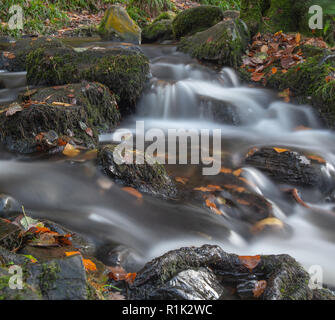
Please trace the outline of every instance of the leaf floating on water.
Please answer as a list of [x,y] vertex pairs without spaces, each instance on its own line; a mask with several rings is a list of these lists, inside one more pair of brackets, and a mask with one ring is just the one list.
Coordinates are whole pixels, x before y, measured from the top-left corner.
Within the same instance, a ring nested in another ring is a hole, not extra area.
[[251,229],[252,232],[254,233],[258,233],[262,231],[267,227],[271,227],[280,228],[280,229],[284,228],[284,223],[280,220],[277,218],[271,217],[262,220],[256,223]]
[[253,288],[253,293],[255,298],[259,298],[264,292],[267,286],[267,282],[264,280],[259,280],[261,281],[257,281],[257,282],[254,289]]
[[76,149],[74,146],[69,143],[67,143],[63,151],[63,153],[64,155],[69,157],[73,157],[77,156],[80,152],[80,150]]
[[135,189],[131,187],[126,187],[122,188],[122,190],[137,198],[139,200],[143,198],[143,196],[140,192]]
[[249,269],[250,273],[254,268],[256,268],[258,264],[259,264],[261,260],[261,256],[260,255],[256,255],[254,256],[239,256],[240,263],[244,266]]

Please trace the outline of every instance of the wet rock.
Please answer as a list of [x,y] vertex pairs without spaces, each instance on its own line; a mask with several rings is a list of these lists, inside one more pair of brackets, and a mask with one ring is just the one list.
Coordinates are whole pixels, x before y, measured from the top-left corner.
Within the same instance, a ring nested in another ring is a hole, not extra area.
[[32,50],[41,49],[48,49],[52,50],[67,47],[59,39],[52,37],[45,37],[41,36],[43,37],[23,38],[11,43],[7,46],[6,51],[0,53],[0,69],[5,69],[12,72],[26,71],[26,59],[28,55]]
[[178,46],[178,50],[190,54],[197,59],[213,63],[224,66],[238,67],[241,62],[241,58],[245,51],[250,37],[245,25],[240,19],[227,19],[202,32],[199,32],[192,36],[188,37],[182,39]]
[[98,28],[98,30],[103,39],[121,42],[128,42],[136,44],[141,44],[141,30],[134,20],[129,16],[126,10],[122,7],[118,5],[111,5],[107,10]]
[[[287,255],[265,255],[246,258],[224,252],[219,246],[205,245],[199,248],[183,248],[169,252],[149,262],[138,272],[134,283],[130,288],[129,299],[148,299],[153,297],[157,299],[166,297],[166,292],[169,292],[169,299],[179,299],[184,293],[180,294],[180,281],[176,283],[175,278],[183,272],[183,283],[191,284],[196,282],[195,278],[190,279],[189,276],[200,275],[199,283],[204,284],[203,275],[199,270],[206,268],[215,279],[214,283],[225,288],[226,292],[232,289],[230,296],[222,295],[220,299],[235,298],[250,298],[250,292],[253,292],[252,299],[277,300],[311,300],[314,292],[308,287],[309,275],[293,258]],[[203,286],[194,288],[196,292],[205,292],[206,284]],[[214,288],[217,293],[222,292],[216,285]],[[218,293],[211,298],[218,299]],[[158,295],[161,287],[163,295]],[[193,269],[195,272],[188,271]]]
[[48,85],[53,86],[79,82],[83,80],[92,81],[97,81],[105,85],[115,94],[119,97],[119,105],[121,113],[125,114],[133,111],[137,100],[139,98],[146,83],[149,72],[149,66],[148,59],[141,53],[139,49],[131,46],[119,46],[112,49],[94,48],[79,52],[69,48],[62,48],[50,50],[41,48],[31,51],[27,58],[27,80],[29,84],[38,85]]
[[46,262],[42,264],[30,264],[25,271],[28,273],[27,280],[28,284],[34,287],[38,287],[45,299],[52,300],[87,300],[87,291],[86,274],[81,255],[75,255],[70,257]]
[[4,218],[7,219],[16,214],[22,211],[22,209],[21,205],[17,200],[10,196],[5,194],[0,194],[0,218]]
[[116,149],[117,145],[106,145],[99,149],[98,158],[99,164],[101,165],[103,170],[106,174],[122,183],[124,185],[133,187],[143,192],[149,193],[166,198],[176,197],[176,188],[167,173],[163,165],[153,161],[149,162],[147,156],[136,149],[134,154],[133,161],[138,157],[137,159],[142,159],[143,164],[125,164],[127,163],[118,164],[119,160],[123,158],[121,153],[121,149]]
[[173,29],[173,33],[176,39],[180,39],[182,37],[192,35],[198,32],[203,31],[213,26],[224,19],[223,12],[221,8],[214,6],[200,6],[185,10],[178,14],[173,21],[172,27]]
[[204,268],[200,268],[199,270],[186,270],[179,273],[169,281],[167,283],[150,293],[149,299],[166,300],[218,300],[224,293],[225,289],[215,275],[210,271]]
[[98,83],[92,83],[83,81],[82,83],[68,85],[60,87],[56,87],[44,88],[23,94],[20,98],[20,103],[21,110],[8,117],[7,111],[0,114],[0,120],[1,126],[0,133],[0,137],[2,141],[10,150],[23,153],[29,153],[39,151],[47,151],[70,142],[75,145],[78,144],[88,148],[93,148],[97,145],[98,139],[98,133],[109,130],[116,126],[120,122],[121,117],[116,100],[116,96],[110,93],[109,89],[103,85]]
[[155,21],[151,24],[147,26],[143,29],[142,36],[142,42],[145,43],[162,42],[166,40],[170,40],[173,39],[172,26],[172,21],[167,19],[163,19],[161,20]]
[[22,238],[19,237],[21,230],[19,227],[5,220],[1,219],[0,220],[0,247],[2,247],[5,249],[10,250],[8,251],[14,250],[19,248],[22,242]]
[[[288,150],[283,152],[278,152],[272,148],[262,148],[246,158],[245,164],[257,168],[276,181],[297,186],[312,187],[324,187],[330,183],[327,181],[326,177],[323,173],[322,168],[325,163],[321,163],[316,160],[311,159],[300,153]],[[319,161],[322,161],[321,157]]]

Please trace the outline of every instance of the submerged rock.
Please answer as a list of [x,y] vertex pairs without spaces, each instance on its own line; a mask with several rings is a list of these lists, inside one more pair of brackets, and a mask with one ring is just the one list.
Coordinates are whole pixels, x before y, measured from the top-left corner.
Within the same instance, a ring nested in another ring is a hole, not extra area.
[[[308,287],[309,275],[293,258],[287,255],[266,255],[251,257],[243,257],[227,253],[217,246],[205,245],[199,248],[183,248],[169,252],[149,262],[139,271],[133,284],[130,288],[129,299],[178,299],[182,298],[193,299],[248,299],[279,300],[311,300],[314,292]],[[319,298],[316,294],[313,298]]]
[[120,121],[120,114],[117,107],[115,96],[110,94],[109,90],[101,84],[97,83],[82,82],[81,84],[71,84],[61,87],[57,87],[41,89],[36,92],[26,93],[21,96],[22,104],[15,104],[3,109],[0,115],[0,139],[9,150],[24,153],[30,153],[38,151],[47,151],[58,146],[63,146],[67,143],[71,143],[75,145],[80,145],[89,148],[94,148],[98,142],[98,132],[112,128]]
[[[98,158],[99,164],[101,165],[104,172],[111,177],[119,181],[124,185],[133,187],[143,192],[147,192],[159,196],[166,198],[173,198],[176,194],[176,188],[167,173],[163,165],[153,161],[148,162],[148,155],[143,154],[137,150],[134,153],[134,164],[125,164],[127,163],[118,164],[115,158],[116,157],[122,160],[121,151],[116,149],[117,145],[106,145],[99,149]],[[144,164],[136,164],[135,162],[136,156],[141,158]]]
[[111,5],[107,10],[98,28],[99,32],[103,39],[121,42],[128,42],[136,44],[141,44],[141,30],[134,20],[129,16],[126,10],[122,7],[118,5]]
[[126,113],[132,111],[138,98],[141,94],[146,82],[149,71],[149,65],[148,60],[137,48],[125,46],[126,47],[116,47],[109,50],[101,48],[93,49],[89,49],[82,52],[77,52],[69,48],[62,48],[51,50],[41,48],[31,51],[27,58],[27,80],[29,84],[36,85],[60,85],[79,82],[84,79],[88,81],[97,81],[107,86],[115,94],[119,97],[119,104],[121,113]]
[[182,37],[191,35],[197,32],[206,30],[219,22],[224,19],[223,11],[220,7],[214,6],[199,6],[197,7],[191,8],[183,11],[177,15],[173,21],[172,27],[173,29],[173,33],[176,39],[180,39]]
[[220,22],[214,26],[202,32],[199,32],[190,37],[183,38],[178,46],[178,50],[191,54],[192,57],[209,62],[224,66],[238,67],[240,65],[242,56],[246,49],[250,38],[245,25],[241,20],[228,18],[224,21]]
[[160,42],[173,39],[172,26],[172,21],[167,19],[161,19],[157,21],[155,21],[149,25],[144,28],[142,34],[142,39],[143,43],[147,43]]

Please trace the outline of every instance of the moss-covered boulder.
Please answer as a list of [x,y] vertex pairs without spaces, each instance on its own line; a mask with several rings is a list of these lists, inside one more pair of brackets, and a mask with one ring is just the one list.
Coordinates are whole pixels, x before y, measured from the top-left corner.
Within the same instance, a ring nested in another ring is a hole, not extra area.
[[236,67],[240,65],[241,58],[245,51],[250,38],[247,28],[241,20],[237,19],[227,19],[202,32],[199,32],[192,36],[183,38],[178,46],[178,50],[190,54],[197,59],[221,65]]
[[176,17],[176,13],[172,11],[167,11],[163,12],[156,17],[153,22],[156,22],[162,20],[172,20]]
[[110,50],[104,49],[90,49],[83,52],[77,52],[70,48],[60,48],[52,50],[40,48],[30,52],[27,58],[27,83],[34,85],[61,85],[71,83],[79,82],[83,79],[90,81],[97,81],[105,85],[115,94],[119,97],[120,112],[125,114],[133,111],[137,100],[141,94],[146,82],[149,71],[149,65],[148,60],[137,47],[116,47]]
[[[148,159],[148,155],[144,154],[138,150],[135,150],[132,164],[124,163],[119,164],[119,159],[123,159],[121,152],[117,146],[118,145],[106,145],[99,149],[98,160],[103,170],[107,175],[123,184],[123,185],[133,187],[141,191],[165,198],[173,198],[176,194],[176,188],[167,173],[163,165]],[[141,159],[142,164],[138,164],[134,161]]]
[[21,97],[22,101],[20,104],[15,103],[0,110],[0,138],[3,144],[9,149],[16,152],[25,153],[30,153],[38,151],[47,151],[51,149],[61,147],[68,143],[78,146],[89,148],[95,148],[98,142],[98,132],[108,130],[114,126],[119,122],[120,118],[115,98],[106,87],[98,83],[93,83],[83,82],[79,84],[68,85],[61,87],[47,88],[39,90],[35,93],[26,93]]
[[[291,0],[241,0],[241,19],[246,22],[252,34],[256,34],[258,32],[269,32],[274,33],[279,31],[290,32],[300,32],[304,34],[312,34],[312,31],[309,26],[309,21],[312,15],[308,12],[310,7],[317,4],[324,6],[326,3],[322,4],[312,0],[299,1]],[[314,30],[317,35],[324,35],[322,30]],[[326,18],[328,19],[326,15],[323,17]]]
[[142,34],[142,42],[144,43],[163,42],[161,41],[173,39],[172,25],[172,21],[167,19],[163,19],[152,23],[144,28]]
[[137,44],[141,44],[141,30],[134,20],[129,16],[126,10],[122,7],[118,5],[111,5],[107,10],[98,28],[100,35],[105,39],[115,41],[123,41]]
[[9,44],[6,49],[6,51],[0,53],[0,69],[5,69],[12,72],[25,71],[26,69],[26,60],[27,56],[30,52],[39,48],[53,50],[57,48],[64,48],[66,47],[63,42],[56,38],[41,36],[43,37],[25,38],[21,39]]
[[219,22],[223,19],[223,11],[220,7],[212,6],[200,6],[185,10],[178,14],[173,21],[172,25],[174,37],[177,39],[179,39],[184,36],[195,34],[196,32],[203,31],[211,27]]
[[301,63],[294,67],[289,69],[287,73],[280,73],[271,75],[268,80],[268,86],[281,90],[284,90],[290,87],[290,94],[294,97],[301,103],[306,103],[314,105],[321,113],[324,119],[330,127],[335,128],[335,55],[333,52],[309,46],[304,46],[302,50],[307,58],[303,63]]

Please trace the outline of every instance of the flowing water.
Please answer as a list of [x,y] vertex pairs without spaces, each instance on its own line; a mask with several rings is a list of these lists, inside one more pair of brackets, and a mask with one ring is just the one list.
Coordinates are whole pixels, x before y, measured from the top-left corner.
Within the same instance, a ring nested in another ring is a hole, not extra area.
[[[118,188],[117,184],[110,187],[93,163],[76,163],[72,161],[40,160],[9,154],[2,150],[0,165],[0,191],[10,195],[22,202],[31,214],[60,222],[76,231],[90,236],[101,243],[121,244],[132,249],[139,265],[171,249],[192,245],[199,245],[207,243],[219,244],[226,251],[245,255],[286,253],[292,255],[308,269],[313,265],[320,265],[323,269],[325,283],[335,285],[334,259],[332,255],[335,247],[333,204],[325,201],[325,190],[301,190],[304,199],[311,208],[287,203],[278,185],[256,169],[251,167],[244,168],[244,175],[254,186],[253,192],[272,202],[275,216],[284,221],[290,231],[284,234],[258,237],[250,237],[246,231],[250,226],[243,221],[225,214],[217,215],[187,197],[177,201],[165,201],[145,195],[142,203]],[[156,128],[166,131],[173,128],[194,129],[222,129],[222,155],[228,166],[237,167],[250,148],[263,146],[287,148],[316,154],[326,159],[327,164],[323,169],[324,177],[331,187],[335,172],[335,137],[333,132],[323,129],[322,125],[310,107],[281,102],[276,93],[243,85],[233,70],[225,68],[217,72],[198,63],[187,56],[177,52],[174,46],[163,45],[159,46],[142,46],[143,51],[151,60],[151,76],[147,89],[138,103],[137,114],[124,120],[120,127],[135,131],[136,120],[144,121],[145,129]],[[220,176],[202,176],[200,165],[167,165],[167,170],[174,177],[189,178],[195,186],[210,184],[220,184]],[[0,90],[0,104],[13,99],[24,83],[24,75],[1,72],[0,82],[4,88]],[[112,142],[112,134],[105,134],[100,137],[102,143]],[[92,43],[85,46],[112,46],[107,43]],[[310,130],[295,130],[299,126],[311,128]]]

